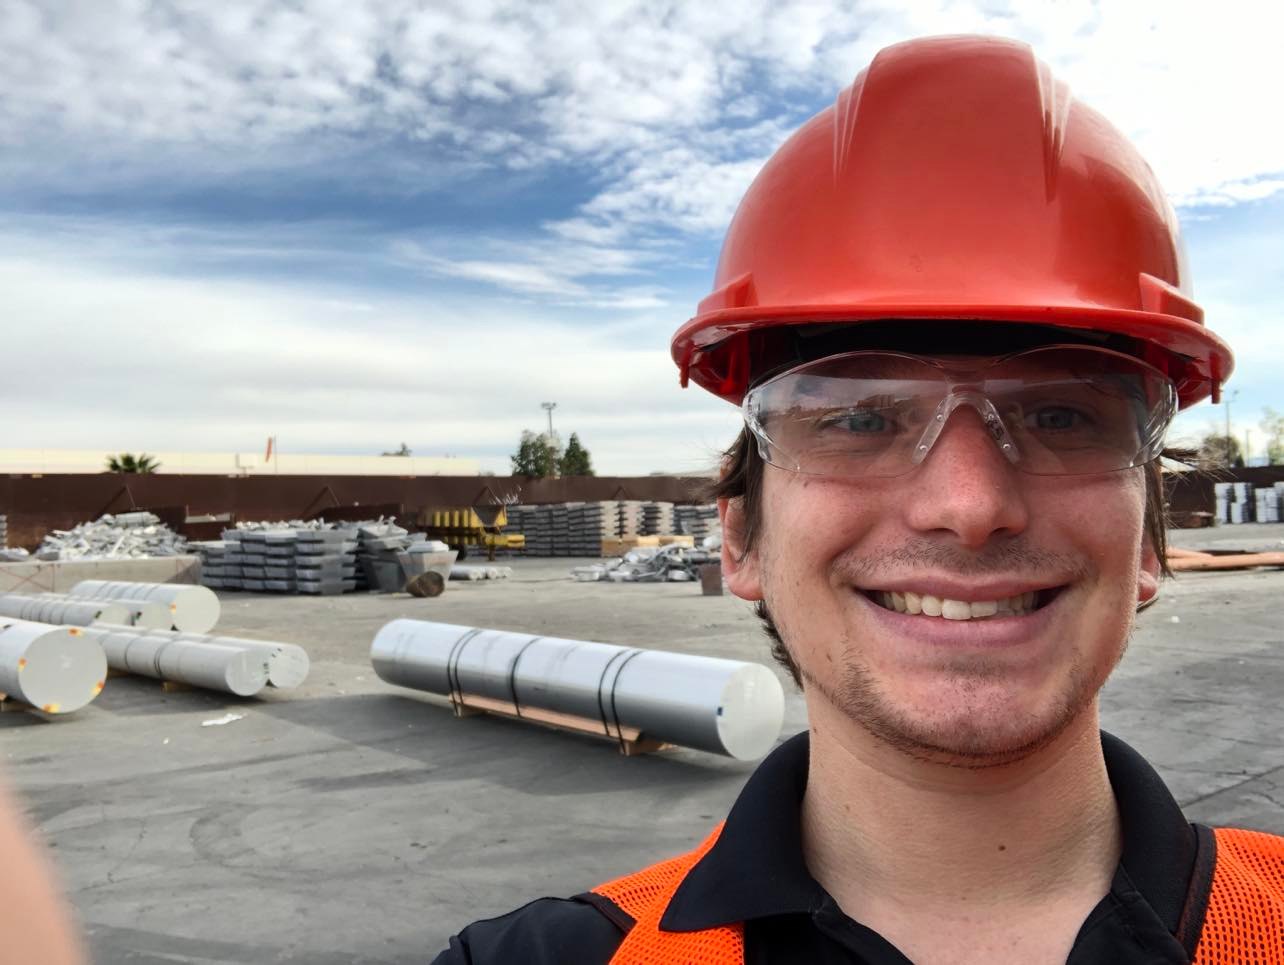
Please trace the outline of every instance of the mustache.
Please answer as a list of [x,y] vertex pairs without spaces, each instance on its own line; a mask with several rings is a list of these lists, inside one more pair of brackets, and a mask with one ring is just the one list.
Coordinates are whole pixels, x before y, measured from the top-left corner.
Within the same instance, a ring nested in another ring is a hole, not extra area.
[[886,577],[890,573],[909,570],[934,570],[969,577],[1021,574],[1026,576],[1055,575],[1059,580],[1074,581],[1087,577],[1094,570],[1088,561],[1079,556],[1038,549],[1019,538],[975,551],[970,551],[925,538],[914,538],[894,548],[872,553],[849,551],[835,560],[835,570],[855,584],[870,576]]

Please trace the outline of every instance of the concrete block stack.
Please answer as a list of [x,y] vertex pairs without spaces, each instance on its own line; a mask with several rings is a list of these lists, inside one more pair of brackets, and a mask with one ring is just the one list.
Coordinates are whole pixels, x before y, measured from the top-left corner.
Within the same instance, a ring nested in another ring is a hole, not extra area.
[[717,508],[715,504],[679,506],[674,507],[674,525],[677,532],[693,536],[697,545],[707,536],[719,529]]
[[1255,489],[1255,514],[1258,522],[1267,523],[1277,523],[1281,521],[1281,501],[1284,494],[1284,484],[1277,482],[1270,488],[1263,487]]
[[580,556],[596,556],[600,554],[602,542],[615,536],[618,528],[618,513],[616,504],[612,501],[586,503],[570,506],[567,511],[571,521],[570,526],[571,538],[568,552],[563,555]]
[[322,595],[336,595],[357,589],[357,529],[338,528],[331,530],[298,531],[295,547],[295,578],[298,592]]
[[625,538],[636,536],[642,532],[644,513],[644,502],[639,500],[618,500],[617,504],[617,527],[614,536]]
[[0,514],[0,549],[7,548],[7,515]]
[[553,556],[553,525],[554,507],[546,505],[536,506],[510,506],[507,511],[509,523],[506,529],[522,533],[526,539],[525,555],[534,556]]
[[674,533],[674,504],[670,502],[647,502],[642,505],[642,521],[639,535],[664,535]]
[[[214,589],[239,589],[241,579],[239,562],[234,565],[227,562],[230,547],[236,548],[231,551],[239,554],[239,540],[234,542],[226,540],[193,541],[188,547],[197,554],[201,561],[201,585]],[[229,569],[235,569],[235,578],[229,576]]]
[[1244,482],[1214,483],[1216,514],[1218,521],[1233,524],[1240,524],[1254,521],[1256,504],[1253,484]]

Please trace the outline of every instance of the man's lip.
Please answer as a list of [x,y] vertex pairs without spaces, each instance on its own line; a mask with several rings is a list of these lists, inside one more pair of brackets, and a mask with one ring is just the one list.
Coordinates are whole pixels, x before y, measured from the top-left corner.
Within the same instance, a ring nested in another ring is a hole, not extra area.
[[[887,609],[876,602],[865,592],[858,591],[853,594],[868,611],[875,627],[889,634],[889,638],[932,648],[936,647],[995,650],[1014,648],[1013,652],[1021,652],[1044,637],[1053,621],[1063,610],[1060,604],[1064,594],[1059,594],[1046,605],[1022,614],[999,614],[987,618],[960,620],[906,614]],[[1037,647],[1030,652],[1039,652]]]
[[1032,581],[1028,579],[1012,579],[979,581],[940,577],[913,577],[888,580],[855,587],[863,593],[892,592],[926,594],[939,598],[967,602],[981,602],[1003,600],[1026,593],[1035,593],[1065,587],[1069,581],[1056,579]]

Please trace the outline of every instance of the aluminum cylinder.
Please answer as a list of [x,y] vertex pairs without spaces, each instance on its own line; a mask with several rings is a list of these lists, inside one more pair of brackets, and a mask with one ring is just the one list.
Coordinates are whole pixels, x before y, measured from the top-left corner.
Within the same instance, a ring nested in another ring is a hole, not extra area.
[[73,712],[90,703],[103,689],[106,676],[107,664],[103,649],[91,636],[91,631],[73,626],[53,626],[5,617],[0,620],[0,692],[52,714]]
[[123,605],[110,601],[85,600],[55,595],[30,596],[18,594],[6,594],[0,597],[0,617],[10,617],[53,625],[66,625],[87,626],[97,622],[121,624],[128,622],[129,614]]
[[123,622],[140,629],[147,629],[168,630],[172,625],[172,615],[164,604],[142,600],[116,598],[112,601],[124,607],[127,612],[127,619]]
[[387,682],[442,695],[471,694],[602,721],[605,734],[617,725],[636,728],[650,738],[747,760],[760,758],[774,745],[783,723],[784,692],[774,673],[763,665],[708,657],[398,618],[382,627],[372,643],[371,658],[375,673]]
[[253,696],[267,684],[267,658],[252,651],[184,637],[178,634],[158,631],[140,632],[133,627],[95,626],[82,631],[97,640],[105,654],[108,665],[121,671],[244,696]]
[[72,596],[93,599],[133,599],[162,604],[170,612],[170,620],[166,627],[188,633],[207,634],[217,623],[220,613],[220,603],[216,594],[207,587],[189,584],[157,583],[126,581],[84,580],[76,584],[70,591]]

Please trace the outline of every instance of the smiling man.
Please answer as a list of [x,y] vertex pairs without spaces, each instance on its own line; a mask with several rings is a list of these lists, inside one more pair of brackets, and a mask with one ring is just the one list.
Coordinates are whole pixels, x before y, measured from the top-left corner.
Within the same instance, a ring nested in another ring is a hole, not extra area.
[[1130,747],[1099,730],[1098,693],[1124,652],[1137,606],[1156,595],[1165,547],[1158,456],[1176,410],[1217,394],[1233,363],[1192,299],[1176,219],[1148,165],[1107,121],[1074,98],[1025,45],[993,38],[949,37],[913,41],[885,49],[830,108],[809,121],[770,159],[742,202],[725,241],[714,290],[672,343],[683,377],[742,407],[746,427],[728,453],[719,489],[727,586],[757,609],[807,701],[809,730],[780,746],[753,775],[725,822],[696,850],[567,900],[546,899],[465,930],[437,961],[485,963],[1186,963],[1284,963],[1284,841],[1264,834],[1190,825],[1155,772]]

